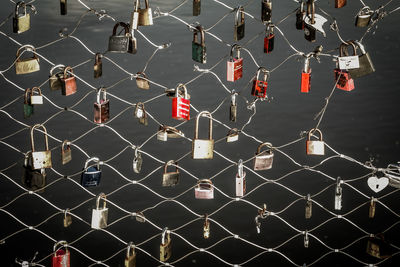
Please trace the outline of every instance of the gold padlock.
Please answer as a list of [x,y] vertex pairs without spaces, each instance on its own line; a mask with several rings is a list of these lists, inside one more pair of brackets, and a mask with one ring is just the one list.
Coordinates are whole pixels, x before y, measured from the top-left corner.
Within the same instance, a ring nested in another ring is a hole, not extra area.
[[[177,164],[178,163],[173,160],[170,160],[165,164],[164,169],[162,184],[163,187],[172,186],[174,186],[178,184],[180,175],[179,170]],[[169,172],[167,172],[167,168],[171,165],[175,165],[175,171]]]
[[162,236],[162,240],[160,246],[160,261],[164,262],[168,260],[171,256],[172,250],[171,243],[170,234],[167,227],[163,229]]
[[369,218],[374,218],[375,214],[376,204],[376,199],[373,197],[371,197],[370,205],[369,210]]
[[[15,64],[16,70],[16,74],[26,74],[38,71],[40,70],[39,59],[39,58],[36,54],[36,49],[31,45],[24,45],[17,50],[16,57],[17,58]],[[33,57],[21,59],[21,56],[24,51],[30,51],[34,53]]]
[[[61,79],[63,76],[63,71],[65,67],[64,65],[60,64],[54,66],[50,69],[49,82],[49,86],[52,91],[59,90],[62,88]],[[57,73],[53,73],[56,69],[60,69]]]
[[95,55],[94,72],[94,78],[98,78],[102,76],[102,54],[100,53],[96,53]]
[[63,226],[65,227],[65,228],[70,226],[72,223],[72,217],[69,213],[69,209],[67,208],[64,212]]
[[[274,155],[272,147],[272,144],[267,142],[268,143],[263,143],[258,146],[256,154],[254,161],[254,170],[258,171],[259,170],[264,170],[271,169],[272,167]],[[269,149],[264,151],[261,152],[261,148],[265,146]]]
[[[322,137],[322,133],[319,129],[313,128],[315,129],[311,129],[308,134],[308,139],[306,142],[306,151],[307,155],[324,155],[325,153],[324,145],[325,145]],[[311,140],[311,136],[314,132],[318,132],[320,136],[319,140]]]
[[[214,140],[212,138],[212,116],[210,112],[206,111],[201,111],[197,116],[195,126],[195,133],[194,138],[192,144],[192,158],[195,159],[212,159],[213,157]],[[207,139],[199,139],[198,129],[199,127],[199,120],[201,116],[208,117],[209,119],[209,138]]]
[[127,267],[135,267],[136,265],[136,258],[135,245],[133,245],[133,242],[131,242],[128,244],[126,256],[124,263],[125,263],[124,266]]
[[[29,7],[36,15],[36,9],[33,5],[29,4],[25,4],[22,0],[16,4],[13,21],[13,32],[18,33],[22,33],[30,29],[30,15],[27,11],[27,7]],[[19,13],[21,8],[23,8],[23,13]]]
[[146,90],[150,89],[150,85],[147,77],[145,73],[143,72],[138,72],[137,74],[136,83],[138,88]]
[[145,8],[140,8],[140,0],[136,0],[138,1],[137,7],[138,6],[139,19],[138,20],[138,26],[148,26],[153,25],[152,11],[150,7],[149,6],[149,1],[147,0],[145,0]]
[[[49,150],[48,143],[47,131],[44,125],[40,124],[36,124],[31,128],[30,135],[31,142],[31,146],[32,154],[31,152],[32,162],[32,169],[37,169],[52,168],[51,154],[51,150]],[[35,151],[34,141],[33,134],[35,129],[37,129],[38,128],[42,128],[44,133],[45,143],[45,151]]]

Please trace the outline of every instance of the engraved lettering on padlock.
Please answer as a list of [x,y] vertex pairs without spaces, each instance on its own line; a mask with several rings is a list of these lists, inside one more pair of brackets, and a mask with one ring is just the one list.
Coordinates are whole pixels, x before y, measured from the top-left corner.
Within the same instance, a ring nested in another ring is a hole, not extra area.
[[140,173],[142,166],[142,162],[143,162],[141,154],[138,147],[136,147],[134,153],[134,158],[132,163],[133,171],[136,173]]
[[243,167],[243,160],[241,159],[239,159],[238,164],[238,169],[235,180],[236,188],[236,196],[239,197],[243,197],[246,192],[246,172],[244,172]]
[[213,199],[214,197],[214,187],[212,181],[209,179],[202,179],[198,181],[196,186],[195,187],[195,198],[198,199]]
[[305,209],[305,217],[306,219],[310,219],[312,216],[312,202],[310,194],[307,194],[307,199]]
[[[192,59],[197,62],[204,64],[206,63],[206,53],[205,40],[205,36],[204,31],[201,25],[197,25],[194,31],[192,45]],[[198,40],[198,35],[200,35],[200,40]]]
[[95,55],[94,72],[94,78],[98,78],[102,76],[102,54],[100,53],[96,53]]
[[[23,1],[20,1],[16,3],[13,20],[13,32],[19,34],[29,30],[30,28],[30,15],[27,11],[27,7],[30,8],[31,12],[37,13],[36,9],[33,5],[29,4],[27,4]],[[23,12],[19,13],[21,8],[23,8]]]
[[67,0],[60,0],[60,14],[62,15],[66,15],[67,13]]
[[71,145],[70,141],[66,140],[62,142],[61,149],[61,156],[62,164],[64,165],[66,164],[72,160]]
[[97,123],[104,123],[108,121],[110,117],[110,103],[106,96],[107,95],[106,90],[105,88],[99,88],[97,94],[96,101],[94,104],[94,122]]
[[139,1],[140,0],[135,0],[134,3],[134,10],[131,14],[130,25],[130,31],[132,34],[133,30],[138,30],[139,14],[138,9]]
[[65,241],[59,241],[54,245],[53,250],[52,263],[52,267],[69,267],[70,265],[70,253],[67,247],[68,247],[68,243]]
[[237,116],[237,101],[236,96],[237,98],[237,94],[233,89],[231,96],[230,112],[230,116],[229,114],[230,121],[236,122]]
[[31,95],[31,88],[27,88],[25,91],[24,98],[24,118],[29,118],[34,112],[34,107],[31,103],[30,100],[31,100],[29,96]]
[[359,59],[359,68],[355,69],[352,69],[348,70],[350,75],[353,79],[362,77],[372,73],[375,72],[375,68],[369,55],[366,51],[364,45],[357,41],[353,41],[354,45],[355,44],[359,49],[360,47],[361,55],[358,55]]
[[300,6],[296,13],[296,29],[300,30],[304,30],[305,25],[304,21],[304,17],[306,13],[305,8],[305,0],[300,0]]
[[369,218],[374,218],[375,214],[376,206],[376,199],[373,197],[371,197],[370,205],[369,210]]
[[[315,129],[311,129],[308,133],[308,138],[306,142],[306,154],[309,155],[324,155],[325,153],[325,144],[323,140],[322,132],[318,129],[314,128]],[[319,140],[311,140],[311,138],[314,133],[318,133],[320,137],[319,136]]]
[[135,244],[134,246],[133,242],[129,242],[127,249],[126,255],[125,259],[124,264],[125,267],[135,267],[136,265],[136,259]]
[[[114,25],[114,26],[112,34],[109,38],[109,42],[108,49],[109,52],[124,53],[128,52],[129,48],[130,36],[128,25],[123,22],[119,22]],[[116,35],[117,33],[117,28],[120,26],[124,28],[124,34],[120,35]]]
[[22,180],[22,184],[28,189],[36,192],[37,193],[42,193],[44,192],[44,188],[46,185],[46,176],[45,169],[35,170],[32,167],[32,161],[31,152],[27,152],[25,155],[23,167]]
[[343,7],[347,4],[347,0],[335,0],[335,8],[341,8]]
[[199,16],[201,12],[201,0],[193,0],[193,16]]
[[341,210],[342,206],[342,191],[341,182],[340,178],[337,178],[337,180],[335,190],[335,207],[334,205],[335,210]]
[[[227,81],[229,81],[233,82],[242,78],[243,74],[243,58],[240,57],[240,46],[236,44],[235,44],[231,46],[230,56],[230,60],[228,61],[227,62]],[[234,58],[233,52],[234,54],[234,50],[236,50],[236,55]]]
[[270,0],[262,0],[261,3],[261,20],[263,23],[272,21],[271,20],[272,10],[272,1]]
[[[256,152],[254,160],[254,170],[258,171],[261,170],[267,170],[272,168],[273,161],[274,155],[273,151],[273,147],[271,143],[266,142],[259,145]],[[261,148],[262,148],[265,147],[268,149],[261,152]]]
[[266,27],[266,30],[264,40],[264,53],[271,53],[274,48],[274,41],[275,37],[274,30],[274,24],[270,23],[268,23]]
[[148,125],[148,116],[144,106],[144,103],[140,102],[139,101],[136,105],[136,107],[134,113],[135,118],[137,118],[138,119],[140,124],[142,124],[146,126]]
[[[102,229],[107,227],[108,213],[108,209],[106,206],[106,196],[104,193],[100,193],[96,200],[96,209],[93,209],[92,211],[91,228],[96,229]],[[103,199],[103,207],[100,207],[100,200]]]
[[76,93],[77,89],[76,79],[73,73],[73,71],[72,67],[68,66],[66,68],[65,66],[63,77],[61,78],[62,90],[62,95],[68,96]]
[[32,105],[43,104],[43,97],[41,91],[42,90],[38,87],[34,87],[31,89],[30,96],[30,104]]
[[210,223],[208,219],[208,215],[206,213],[205,218],[205,219],[203,227],[203,235],[204,239],[208,239],[210,236]]
[[[81,175],[81,185],[85,187],[88,187],[95,186],[99,185],[101,178],[101,174],[102,172],[100,166],[100,162],[99,158],[95,157],[94,157],[87,159],[85,162],[84,168]],[[93,161],[96,164],[92,166],[89,166],[89,163]]]
[[[266,96],[266,92],[268,84],[269,75],[269,71],[263,67],[259,67],[257,71],[256,77],[253,81],[253,84],[251,94],[259,98],[265,98]],[[261,71],[263,74],[263,78],[261,81],[259,75],[260,77]]]
[[[31,152],[32,164],[32,169],[36,169],[52,168],[51,154],[51,150],[49,150],[48,141],[47,130],[44,125],[40,124],[36,124],[31,128],[30,135],[31,144],[31,148],[32,154]],[[35,151],[34,139],[33,134],[35,129],[39,129],[37,128],[42,128],[43,133],[44,131],[45,147],[45,151]]]
[[234,40],[237,41],[243,39],[245,34],[245,17],[243,5],[236,8],[236,10],[234,20]]
[[371,20],[372,16],[374,12],[371,10],[369,6],[365,6],[361,8],[356,17],[355,26],[358,27],[367,27],[369,24]]
[[[52,91],[61,90],[62,86],[61,79],[63,76],[63,71],[65,68],[65,66],[61,64],[59,64],[54,66],[50,69],[49,82],[49,86]],[[55,74],[54,72],[57,68],[58,70]]]
[[148,26],[153,25],[153,22],[152,11],[149,5],[149,1],[147,0],[145,0],[145,8],[141,8],[140,5],[140,0],[137,0],[138,4],[138,11],[139,15],[138,26]]
[[160,261],[164,262],[170,259],[172,251],[172,246],[171,241],[170,234],[167,227],[163,230],[162,234],[160,248]]
[[[195,159],[212,159],[213,157],[214,140],[212,138],[212,116],[210,112],[206,111],[201,111],[197,116],[195,126],[195,133],[194,138],[192,144],[192,158]],[[208,117],[209,119],[209,126],[208,139],[199,139],[199,120],[201,116]]]
[[238,140],[239,138],[239,130],[237,128],[233,128],[229,130],[227,135],[226,140],[228,142],[234,142]]
[[[188,99],[186,86],[183,84],[179,84],[175,90],[175,96],[172,101],[172,118],[179,120],[190,120],[190,100]],[[183,90],[183,96],[182,98],[180,92],[178,91]]]
[[[39,59],[39,58],[36,54],[36,49],[31,45],[25,45],[20,47],[17,51],[15,64],[16,74],[26,74],[38,71],[40,70]],[[33,52],[33,57],[23,58],[21,58],[22,54],[24,51],[28,51]]]
[[311,70],[309,62],[310,61],[310,57],[308,55],[305,59],[304,66],[302,73],[301,80],[301,92],[303,93],[307,93],[310,91],[311,83]]
[[150,89],[150,84],[146,75],[144,72],[138,72],[137,74],[136,83],[138,88],[146,90]]
[[[168,187],[177,185],[179,181],[180,173],[177,165],[178,165],[176,161],[170,160],[165,164],[162,179],[162,186],[164,187]],[[168,172],[167,169],[169,165],[175,165],[175,171]]]
[[72,224],[72,217],[69,213],[69,209],[67,208],[64,212],[63,225],[65,228],[68,227]]

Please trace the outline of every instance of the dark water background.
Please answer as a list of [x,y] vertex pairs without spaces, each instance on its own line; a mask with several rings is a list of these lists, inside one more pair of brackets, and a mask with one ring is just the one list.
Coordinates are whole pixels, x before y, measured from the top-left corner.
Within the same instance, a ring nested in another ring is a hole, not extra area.
[[[355,80],[356,89],[351,92],[335,91],[320,127],[327,143],[339,152],[364,162],[372,157],[377,168],[399,161],[399,62],[400,56],[398,27],[400,13],[394,13],[380,22],[376,34],[366,36],[364,43],[376,67],[375,74]],[[307,131],[316,125],[314,115],[320,111],[334,84],[333,75],[334,62],[328,57],[321,57],[321,62],[311,61],[312,85],[310,94],[300,94],[300,75],[303,62],[291,58],[271,75],[268,90],[271,100],[257,103],[257,113],[245,130],[249,134],[278,146],[298,139],[300,131]],[[27,194],[20,196],[24,191],[15,184],[20,183],[23,155],[2,143],[0,147],[1,170],[17,162],[15,166],[3,172],[15,182],[1,176],[0,181],[0,207],[19,197],[0,212],[1,239],[24,227],[4,211],[4,209],[28,225],[37,225],[58,211],[43,199],[63,209],[83,204],[72,212],[89,223],[95,200],[79,186],[79,174],[72,177],[74,181],[62,179],[53,170],[48,170],[47,182],[52,183],[40,197]],[[139,28],[155,44],[172,43],[170,48],[159,51],[149,65],[146,73],[151,80],[171,88],[196,76],[191,58],[192,34],[185,25],[171,17],[155,19],[155,26]],[[104,231],[91,231],[90,225],[75,219],[69,229],[62,226],[63,215],[59,213],[36,228],[58,240],[72,241],[84,236],[73,245],[97,261],[121,252],[106,262],[110,266],[122,266],[126,246]],[[262,221],[261,234],[257,236],[254,221],[258,209],[244,202],[233,202],[211,217],[239,236],[265,247],[276,247],[298,233],[277,217],[270,217]],[[66,26],[70,32],[86,9],[76,1],[68,0],[68,16],[60,16],[58,1],[41,0],[34,2],[39,13],[31,18],[31,30],[19,35],[13,34],[10,20],[0,30],[22,44],[31,44],[37,47],[57,39],[59,30]],[[42,87],[43,94],[60,107],[70,106],[83,99],[74,109],[85,116],[87,120],[72,112],[63,112],[46,122],[48,133],[61,140],[72,140],[96,126],[92,122],[95,92],[84,98],[92,89],[78,80],[78,93],[68,97],[61,96],[60,92],[51,92],[46,82]],[[398,217],[378,203],[375,219],[368,219],[369,199],[344,184],[342,215],[364,204],[345,218],[371,233],[379,233],[394,225],[384,236],[395,245],[400,246]],[[172,189],[161,187],[161,168],[141,183],[164,196],[172,197],[188,191],[176,199],[198,214],[211,213],[231,200],[218,192],[212,201],[195,200],[191,188],[196,182],[192,176],[182,173],[179,185]],[[9,238],[0,246],[1,266],[13,266],[14,258],[29,259],[38,250],[40,260],[51,253],[54,242],[37,232],[25,230]],[[125,218],[105,229],[123,240],[138,244],[151,237],[156,236],[140,247],[158,259],[160,231],[151,225],[137,222],[134,218]],[[75,143],[90,155],[106,161],[129,145],[107,127],[94,129]],[[214,110],[228,94],[214,76],[207,74],[187,85],[193,105],[199,110]],[[87,15],[74,35],[94,52],[105,52],[114,22],[109,19],[98,20],[96,16]],[[331,219],[312,233],[331,248],[341,248],[366,235],[346,220]],[[128,211],[139,211],[159,203],[162,199],[140,185],[127,185],[107,198]],[[75,40],[69,38],[37,51],[56,64],[75,65],[94,57]],[[337,48],[340,42],[335,33],[329,30],[329,21],[324,27],[328,37],[317,34],[317,42],[312,44],[303,39],[303,31],[296,31],[294,14],[278,26],[299,51],[310,52],[320,43],[328,51]],[[108,125],[134,144],[141,144],[158,130],[158,124],[150,119],[147,128],[134,120],[131,107]],[[337,19],[342,37],[346,39],[359,39],[366,30],[354,27],[354,16],[362,5],[357,1],[349,1],[343,9],[334,9],[334,1],[318,1],[317,5]],[[277,249],[298,265],[311,263],[330,250],[314,238],[310,237],[310,247],[305,250],[301,233]],[[166,202],[144,213],[156,225],[175,229],[197,217],[175,202]],[[266,202],[270,211],[280,211],[299,197],[276,184],[265,184],[245,198],[259,207]],[[334,182],[320,174],[302,170],[279,181],[300,195],[317,193]],[[314,203],[311,220],[304,220],[304,200],[299,200],[279,215],[299,230],[311,229],[333,217]],[[294,52],[277,32],[274,51],[267,55],[263,53],[263,36],[259,37],[247,47],[261,66],[272,69]],[[261,250],[231,237],[213,246],[209,251],[231,263],[240,263],[258,254]],[[161,160],[177,159],[192,149],[189,140],[177,139],[161,142],[154,137],[141,149]],[[191,0],[173,14],[188,22],[198,21],[208,29],[229,10],[213,1],[204,0],[200,17],[191,16]],[[140,72],[155,49],[137,33],[138,54],[107,54],[113,60],[132,73]],[[74,69],[77,75],[95,87],[112,85],[128,75],[103,59],[103,77],[93,80],[93,61]],[[139,175],[132,172],[131,165],[134,151],[128,149],[107,163],[129,179],[139,180],[162,165],[144,154],[144,167]],[[202,239],[202,219],[175,231],[198,247],[208,247],[230,235],[211,222],[211,237],[207,240]],[[193,161],[189,155],[178,163],[198,178],[209,178],[230,165],[225,159],[215,154],[212,161]],[[242,134],[237,142],[228,144],[223,141],[215,144],[215,150],[234,161],[251,158],[259,144]],[[29,131],[1,112],[1,138],[22,130],[4,141],[24,152],[30,150]],[[110,89],[111,93],[132,103],[146,100],[163,93],[165,89],[152,85],[149,91],[137,89],[135,82],[129,79]],[[351,179],[367,174],[368,170],[342,159],[332,159],[318,169],[331,176]],[[45,100],[44,105],[36,108],[34,117],[22,119],[22,99],[3,109],[14,118],[29,125],[43,122],[59,110]],[[50,138],[50,146],[53,150],[53,168],[64,175],[72,175],[82,170],[86,156],[73,147],[73,161],[64,167],[60,162],[58,142]],[[41,59],[41,70],[33,74],[17,76],[13,68],[4,73],[5,77],[23,88],[37,86],[46,81],[51,65]],[[133,1],[102,1],[92,0],[85,3],[96,9],[104,9],[120,21],[129,21]],[[248,54],[242,50],[244,61],[244,78],[234,84],[225,82],[225,59],[214,70],[229,89],[242,90],[257,70]],[[127,183],[115,170],[104,165],[101,185],[88,190],[95,194],[112,192]],[[176,125],[170,114],[171,100],[165,96],[146,104],[146,109],[161,123]],[[232,127],[241,127],[251,115],[243,99],[239,98],[237,123],[228,122],[229,100],[214,114],[214,118]],[[209,68],[230,51],[228,47],[206,34],[207,62],[202,68]],[[260,173],[269,179],[276,179],[297,168],[286,156],[276,152],[273,170]],[[176,266],[224,266],[222,262],[206,253],[193,253],[178,262]],[[18,46],[2,34],[0,38],[0,69],[4,70],[13,63]],[[215,186],[230,196],[234,196],[234,181],[236,167],[232,166],[213,179]],[[303,165],[320,163],[321,158],[305,157],[305,140],[287,147],[282,150]],[[252,266],[293,266],[283,257],[275,253],[265,253],[245,265]],[[362,264],[343,254],[333,253],[318,261],[315,266],[357,266]],[[231,14],[210,31],[228,43],[233,43],[233,15]],[[0,106],[22,95],[22,91],[0,78]],[[365,253],[366,239],[362,238],[344,251],[364,262],[375,263],[375,259]],[[273,22],[277,21],[298,7],[293,1],[273,1]],[[173,234],[173,262],[195,249]],[[334,186],[313,198],[327,209],[334,211]],[[368,196],[378,197],[395,190],[389,187],[376,195],[368,187],[365,178],[349,184]],[[261,23],[246,17],[245,43],[265,28]],[[249,3],[244,9],[259,18],[260,1],[223,1],[232,6]],[[399,193],[395,192],[381,200],[395,212],[399,213]],[[110,96],[111,117],[118,114],[130,105]],[[94,263],[72,249],[71,266],[87,266]],[[165,12],[175,7],[181,1],[150,1],[151,6]],[[137,266],[155,266],[159,263],[139,250],[137,257]],[[247,188],[252,190],[264,181],[247,170]],[[10,1],[1,1],[0,18],[6,18],[15,7]],[[109,223],[127,214],[109,204]],[[214,123],[214,139],[223,138],[228,131],[224,126]],[[179,128],[189,137],[193,137],[194,119]],[[399,266],[399,255],[384,262],[381,266]],[[374,8],[387,1],[365,1]],[[246,87],[241,94],[250,100],[250,88]],[[206,134],[205,123],[201,122],[201,136]],[[386,10],[397,7],[395,0]],[[50,258],[41,263],[50,267]],[[37,138],[39,147],[43,141]],[[334,155],[330,150],[326,156]]]

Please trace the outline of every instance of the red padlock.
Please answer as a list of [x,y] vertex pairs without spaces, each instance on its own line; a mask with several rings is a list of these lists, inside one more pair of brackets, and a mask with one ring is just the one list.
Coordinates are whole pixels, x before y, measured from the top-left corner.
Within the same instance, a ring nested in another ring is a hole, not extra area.
[[304,68],[302,72],[301,81],[301,92],[303,93],[307,93],[310,91],[311,83],[311,70],[309,62],[310,58],[308,57],[306,57],[304,65]]
[[264,40],[264,53],[268,53],[272,52],[272,51],[274,47],[274,38],[275,36],[273,32],[274,26],[274,24],[270,23],[268,24],[267,24],[265,37]]
[[[189,120],[190,118],[190,101],[187,94],[187,90],[185,85],[183,84],[179,84],[175,90],[175,97],[173,98],[172,105],[172,116],[174,119],[181,120]],[[185,92],[184,93],[183,98],[179,93],[180,88],[181,89]]]
[[341,70],[338,68],[337,67],[334,71],[335,77],[335,81],[337,81],[336,87],[339,89],[346,91],[351,91],[355,88],[354,84],[354,80],[351,77],[347,70]]
[[[240,46],[236,44],[235,44],[231,46],[230,59],[227,63],[227,81],[229,81],[233,82],[241,78],[242,77],[243,59],[244,58],[240,58]],[[236,48],[236,57],[233,57],[233,53]]]
[[[70,267],[70,253],[67,248],[68,243],[65,241],[60,241],[56,243],[53,248],[54,253],[52,257],[52,267]],[[59,245],[63,246],[60,248],[56,249]],[[65,249],[63,248],[62,247],[65,247]]]
[[62,95],[66,95],[66,96],[74,94],[77,90],[76,80],[74,75],[73,74],[73,69],[69,66],[67,66],[64,70],[64,74],[61,80],[62,88]]
[[[269,71],[263,67],[259,67],[256,77],[253,81],[253,85],[251,93],[252,95],[257,97],[260,98],[265,98],[266,96],[267,85],[268,85],[267,81],[269,77]],[[263,72],[264,78],[263,76],[263,80],[260,80],[259,78],[260,72]]]

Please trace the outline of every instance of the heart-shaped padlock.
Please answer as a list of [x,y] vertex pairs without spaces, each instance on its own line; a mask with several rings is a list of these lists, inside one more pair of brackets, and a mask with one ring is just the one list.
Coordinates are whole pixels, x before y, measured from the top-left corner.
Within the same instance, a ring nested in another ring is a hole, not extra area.
[[389,180],[387,177],[383,177],[379,178],[375,176],[371,176],[368,180],[367,182],[369,187],[376,193],[380,192],[382,190],[389,184]]

